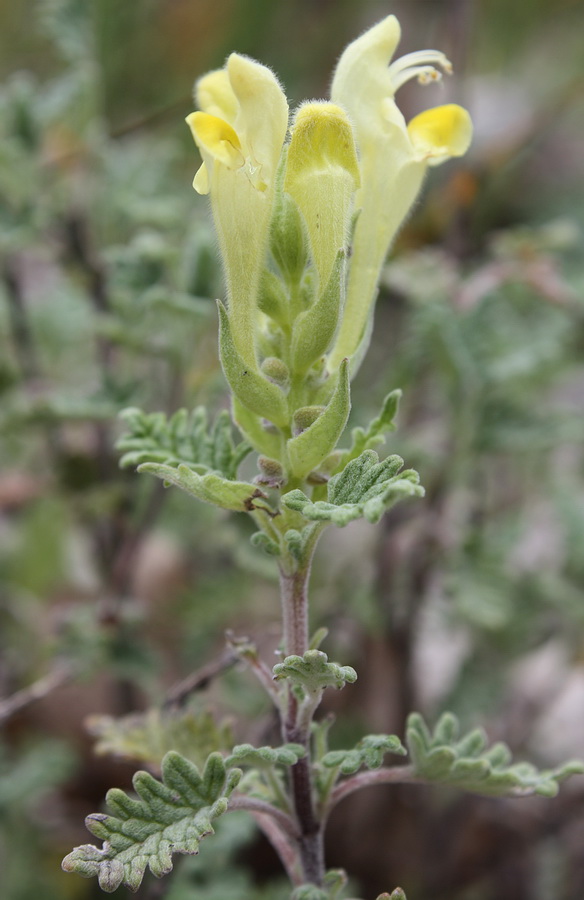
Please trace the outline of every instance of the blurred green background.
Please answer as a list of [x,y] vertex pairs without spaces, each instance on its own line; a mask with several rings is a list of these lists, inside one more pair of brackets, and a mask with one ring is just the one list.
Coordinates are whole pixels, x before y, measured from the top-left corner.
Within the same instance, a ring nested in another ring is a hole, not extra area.
[[[234,50],[252,55],[276,70],[292,103],[325,95],[335,61],[348,40],[391,11],[401,20],[403,52],[435,46],[453,59],[455,76],[434,87],[407,84],[397,97],[407,117],[438,103],[457,101],[470,108],[477,132],[470,155],[433,171],[384,271],[373,346],[355,384],[353,424],[365,424],[388,390],[401,386],[405,398],[391,448],[420,470],[428,497],[392,511],[378,528],[359,523],[325,536],[314,575],[313,622],[329,626],[328,652],[359,671],[359,682],[327,702],[339,719],[333,740],[340,746],[371,730],[402,733],[406,714],[416,707],[431,719],[452,708],[468,727],[484,722],[491,738],[508,741],[515,754],[546,766],[584,753],[584,495],[583,482],[584,342],[584,75],[581,68],[584,8],[579,0],[403,0],[391,3],[350,0],[3,0],[0,4],[0,743],[0,890],[3,900],[87,900],[101,895],[93,883],[61,874],[59,861],[72,845],[87,840],[82,817],[100,807],[108,786],[127,786],[136,762],[95,755],[84,721],[88,715],[123,716],[161,704],[174,682],[221,655],[225,628],[253,636],[268,662],[279,639],[274,564],[249,545],[249,522],[224,516],[117,466],[118,411],[130,404],[168,412],[205,403],[214,411],[228,402],[217,359],[214,297],[221,295],[221,277],[204,199],[191,190],[199,159],[183,119],[192,109],[192,82]],[[337,810],[329,828],[328,862],[352,872],[354,895],[370,898],[401,883],[410,900],[577,900],[584,896],[584,778],[574,778],[556,800],[493,801],[412,786],[362,793]],[[245,821],[233,816],[196,860],[182,861],[171,878],[145,881],[139,897],[178,900],[287,897],[274,855]],[[229,717],[237,740],[274,740],[274,720],[247,673],[230,671],[190,698],[192,713]]]

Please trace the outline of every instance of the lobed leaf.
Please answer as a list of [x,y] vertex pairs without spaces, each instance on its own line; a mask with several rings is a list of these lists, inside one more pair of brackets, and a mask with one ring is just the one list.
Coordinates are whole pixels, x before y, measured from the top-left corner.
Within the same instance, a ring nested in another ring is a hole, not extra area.
[[158,767],[168,750],[174,750],[200,766],[214,750],[227,750],[233,743],[231,729],[227,723],[217,723],[210,712],[172,711],[167,712],[153,708],[143,712],[118,718],[102,715],[91,716],[87,722],[90,733],[97,738],[95,752],[146,763]]
[[97,876],[101,890],[112,893],[122,884],[136,892],[147,868],[159,878],[173,869],[172,856],[177,853],[194,855],[198,853],[200,840],[213,833],[212,821],[226,811],[229,797],[241,777],[241,771],[237,769],[228,770],[220,754],[216,753],[209,755],[202,774],[195,765],[176,752],[168,752],[162,762],[162,782],[143,771],[137,772],[132,781],[139,799],[132,798],[120,789],[109,790],[106,800],[111,814],[94,814],[87,817],[85,826],[97,837],[104,841],[102,848],[87,844],[76,848],[62,861],[63,870],[87,877]]
[[280,663],[273,667],[273,671],[275,680],[287,679],[294,684],[299,685],[309,693],[316,693],[328,687],[339,689],[343,688],[346,682],[351,683],[356,682],[357,674],[351,666],[340,666],[335,663],[329,663],[327,654],[318,650],[309,650],[304,653],[303,657],[294,655],[288,656]]
[[235,746],[225,761],[226,766],[253,766],[260,769],[273,765],[293,766],[307,753],[305,747],[299,744],[288,743],[277,748],[267,746],[256,748],[250,744],[243,744]]
[[293,490],[283,496],[282,501],[289,508],[301,513],[305,518],[315,521],[329,521],[342,528],[353,520],[362,517],[373,523],[378,521],[386,510],[405,497],[423,496],[424,490],[419,484],[419,474],[413,470],[400,471],[404,462],[398,455],[393,455],[380,462],[377,453],[372,450],[368,450],[349,462],[341,472],[331,478],[327,487],[327,501],[311,501],[301,490]]
[[369,769],[376,769],[381,767],[385,754],[390,753],[397,755],[406,755],[406,751],[397,735],[368,735],[361,739],[353,750],[346,750],[330,751],[324,755],[320,763],[328,768],[338,768],[342,774],[349,775],[357,772],[363,765]]
[[117,442],[117,448],[124,452],[119,464],[122,468],[149,463],[178,467],[184,465],[201,475],[212,472],[234,481],[240,463],[251,450],[251,446],[246,442],[234,443],[230,416],[226,409],[219,413],[210,428],[205,407],[198,407],[190,414],[184,409],[179,410],[168,419],[164,413],[146,413],[133,407],[125,410],[120,414],[129,429]]
[[406,741],[416,775],[426,780],[452,785],[473,792],[490,796],[521,796],[536,794],[552,797],[557,794],[560,782],[571,775],[584,772],[584,765],[576,761],[571,761],[555,769],[539,771],[536,767],[528,763],[511,763],[511,754],[507,746],[499,742],[488,748],[487,736],[482,729],[476,729],[459,738],[459,722],[453,714],[447,712],[441,717],[432,734],[419,713],[412,713],[408,719]]

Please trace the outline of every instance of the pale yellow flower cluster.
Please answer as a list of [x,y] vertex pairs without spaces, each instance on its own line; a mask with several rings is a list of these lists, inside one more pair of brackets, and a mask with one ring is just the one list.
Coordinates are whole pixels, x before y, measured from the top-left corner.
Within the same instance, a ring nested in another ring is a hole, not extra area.
[[396,91],[412,77],[425,84],[452,70],[443,53],[431,50],[412,53],[391,62],[400,38],[400,26],[395,16],[388,16],[350,44],[340,58],[332,80],[331,102],[311,102],[301,106],[294,119],[289,147],[285,144],[288,130],[288,103],[278,81],[268,68],[242,55],[231,54],[224,69],[209,73],[196,84],[196,99],[201,111],[190,114],[187,120],[204,161],[193,182],[198,193],[209,193],[226,273],[231,330],[240,355],[251,366],[256,367],[257,296],[266,253],[278,171],[283,152],[287,155],[283,187],[303,216],[317,278],[324,287],[332,271],[337,256],[347,243],[352,214],[357,214],[343,310],[328,357],[328,370],[334,373],[345,356],[357,362],[367,344],[380,272],[393,238],[416,199],[428,167],[465,153],[471,141],[472,125],[468,111],[453,104],[431,108],[407,123],[395,102]]

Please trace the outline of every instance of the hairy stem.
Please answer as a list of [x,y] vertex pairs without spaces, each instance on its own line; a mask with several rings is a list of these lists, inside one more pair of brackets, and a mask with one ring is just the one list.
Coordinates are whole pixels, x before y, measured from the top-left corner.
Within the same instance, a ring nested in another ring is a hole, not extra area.
[[397,766],[390,768],[383,768],[361,772],[343,781],[333,790],[328,802],[326,812],[326,817],[336,805],[343,799],[358,790],[372,785],[396,783],[423,783],[423,779],[414,775],[412,766]]
[[[316,815],[313,801],[312,778],[310,758],[310,722],[304,717],[301,723],[298,718],[298,701],[293,691],[289,688],[287,709],[283,723],[284,739],[288,741],[301,744],[306,747],[306,756],[301,759],[290,769],[292,800],[300,832],[298,847],[305,881],[321,886],[324,877],[323,826]],[[281,568],[280,578],[283,620],[284,655],[303,655],[309,646],[308,589],[310,559],[290,573]]]
[[289,837],[295,840],[299,838],[298,831],[292,818],[285,812],[258,798],[251,797],[247,795],[234,793],[230,799],[229,806],[229,811],[242,810],[246,810],[266,816],[271,816],[278,825],[279,829]]

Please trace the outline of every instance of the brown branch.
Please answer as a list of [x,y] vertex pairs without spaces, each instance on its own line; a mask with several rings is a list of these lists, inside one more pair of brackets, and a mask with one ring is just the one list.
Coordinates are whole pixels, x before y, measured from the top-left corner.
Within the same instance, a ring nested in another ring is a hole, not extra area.
[[216,659],[196,670],[184,679],[169,689],[163,704],[163,709],[182,706],[192,693],[206,688],[211,681],[229,669],[238,662],[239,658],[232,650],[226,650]]
[[58,663],[51,671],[27,687],[0,701],[0,723],[6,721],[22,709],[34,702],[42,699],[59,687],[70,681],[74,674],[74,666],[69,663]]

